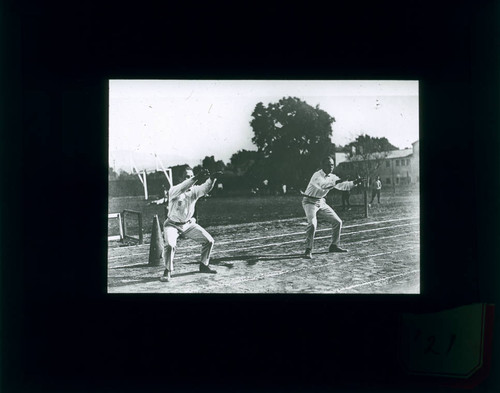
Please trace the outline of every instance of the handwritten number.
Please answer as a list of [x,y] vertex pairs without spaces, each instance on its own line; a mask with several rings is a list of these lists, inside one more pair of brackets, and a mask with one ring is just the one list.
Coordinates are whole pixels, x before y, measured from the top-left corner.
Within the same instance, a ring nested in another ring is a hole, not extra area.
[[446,355],[448,355],[455,342],[456,338],[456,336],[457,335],[453,334],[452,333],[449,346],[446,352]]
[[[424,351],[425,354],[431,353],[435,355],[439,355],[442,354],[434,349],[434,345],[436,344],[436,336],[432,335],[431,336],[427,336],[427,340],[428,344],[427,348]],[[450,339],[448,347],[445,353],[445,355],[449,355],[450,352],[454,345],[456,341],[456,333],[455,335],[454,333],[450,335]],[[414,342],[418,342],[422,335],[422,333],[421,329],[417,329],[417,330],[414,337]]]
[[434,354],[439,355],[439,352],[436,352],[432,347],[434,346],[435,342],[436,341],[435,336],[429,336],[428,339],[429,345],[425,351],[425,353],[429,353],[429,352]]

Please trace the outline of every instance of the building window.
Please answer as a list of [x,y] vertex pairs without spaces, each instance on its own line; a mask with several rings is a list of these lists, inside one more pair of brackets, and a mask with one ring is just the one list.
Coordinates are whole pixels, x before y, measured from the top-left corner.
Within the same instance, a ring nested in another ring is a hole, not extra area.
[[400,161],[398,160],[396,160],[396,166],[400,166]]
[[390,167],[390,161],[388,160],[386,160],[386,166],[387,168]]
[[398,176],[396,179],[396,184],[398,184],[398,186],[400,182],[400,178]]
[[408,159],[407,158],[406,163],[407,166],[410,165],[410,159]]
[[386,184],[390,184],[389,185],[391,184],[391,179],[390,178],[386,178]]

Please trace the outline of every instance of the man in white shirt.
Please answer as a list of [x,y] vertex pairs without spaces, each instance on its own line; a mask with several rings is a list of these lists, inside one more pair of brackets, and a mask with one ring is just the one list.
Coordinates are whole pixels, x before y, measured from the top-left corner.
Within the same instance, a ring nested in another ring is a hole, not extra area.
[[376,196],[377,196],[377,200],[380,205],[380,196],[382,185],[382,183],[379,176],[378,175],[376,179],[372,184],[372,196],[371,200],[369,204],[371,206],[375,197]]
[[[214,186],[216,179],[222,172],[215,172],[211,176],[207,170],[202,170],[198,175],[194,176],[191,168],[187,167],[182,178],[182,182],[170,188],[168,195],[168,216],[164,223],[164,243],[163,256],[166,266],[164,273],[160,280],[167,283],[170,280],[173,269],[173,260],[175,252],[177,240],[180,235],[193,240],[202,244],[201,260],[199,266],[200,272],[216,274],[216,271],[210,268],[209,263],[210,256],[214,243],[214,239],[205,229],[198,225],[193,217],[197,200],[211,191]],[[206,176],[210,176],[202,185],[194,185]]]
[[334,166],[334,160],[330,157],[326,157],[322,161],[320,170],[314,173],[303,195],[302,205],[306,215],[308,225],[306,230],[305,257],[311,260],[315,234],[317,226],[317,213],[327,220],[332,226],[333,231],[332,236],[332,241],[329,247],[329,252],[346,252],[348,251],[338,246],[342,225],[342,221],[332,208],[326,204],[325,198],[330,189],[334,188],[343,191],[349,191],[358,184],[362,180],[338,182],[340,178],[332,173]]

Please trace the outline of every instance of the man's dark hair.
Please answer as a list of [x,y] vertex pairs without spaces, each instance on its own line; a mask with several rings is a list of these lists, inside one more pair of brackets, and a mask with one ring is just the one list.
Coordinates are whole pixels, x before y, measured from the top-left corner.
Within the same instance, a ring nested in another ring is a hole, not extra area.
[[321,165],[323,165],[326,161],[330,159],[334,160],[332,156],[328,155],[329,156],[325,156],[321,161]]

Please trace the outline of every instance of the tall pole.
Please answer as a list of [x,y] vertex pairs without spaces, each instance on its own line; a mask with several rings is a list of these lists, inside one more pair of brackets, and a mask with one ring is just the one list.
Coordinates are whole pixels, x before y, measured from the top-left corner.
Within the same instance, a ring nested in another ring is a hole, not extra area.
[[365,175],[364,188],[363,196],[364,198],[364,218],[368,218],[368,197],[367,193],[368,193],[369,182],[368,171],[365,171],[366,177]]
[[368,205],[367,188],[367,181],[365,181],[364,188],[364,193],[363,191],[364,197],[364,217],[367,218],[368,218]]
[[147,183],[147,179],[146,170],[144,170],[143,173],[143,183],[145,196],[145,200],[148,200],[148,194]]

